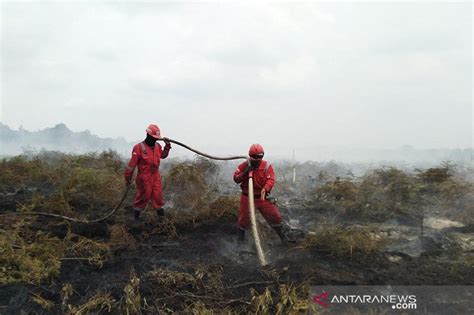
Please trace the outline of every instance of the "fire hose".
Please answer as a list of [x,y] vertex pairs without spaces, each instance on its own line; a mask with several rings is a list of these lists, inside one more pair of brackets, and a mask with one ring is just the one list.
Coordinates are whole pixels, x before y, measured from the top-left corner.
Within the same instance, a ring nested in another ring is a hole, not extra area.
[[[73,222],[87,224],[100,222],[104,221],[116,213],[120,209],[128,194],[131,185],[126,185],[124,193],[121,199],[115,208],[103,217],[91,220],[79,219],[52,213],[36,212],[24,212],[18,213],[24,215],[31,215],[44,216],[58,218]],[[252,234],[254,239],[257,252],[261,266],[265,266],[267,264],[265,255],[262,249],[256,221],[254,197],[253,193],[249,193],[249,208],[252,226]],[[165,138],[160,140],[177,144],[199,155],[216,160],[227,160],[246,159],[246,156],[217,157],[201,152],[173,139]],[[249,174],[249,192],[253,192],[253,170]]]
[[263,266],[267,265],[265,255],[262,249],[256,221],[255,208],[253,189],[253,171],[250,171],[249,176],[248,188],[249,190],[248,198],[249,202],[249,209],[252,227],[252,233],[254,240],[258,256],[261,266]]
[[190,147],[182,143],[172,139],[166,138],[160,138],[162,139],[157,139],[167,142],[174,143],[183,147],[199,155],[215,160],[230,160],[243,159],[247,159],[247,157],[245,156],[238,156],[222,157],[218,157],[206,154]]
[[[252,233],[254,240],[259,260],[261,266],[267,265],[265,255],[262,249],[256,220],[255,209],[255,205],[253,191],[253,171],[250,171],[249,176],[249,193],[249,208],[252,227]],[[213,156],[203,153],[192,148],[184,144],[174,140],[167,138],[161,140],[177,144],[195,153],[206,157],[211,159],[218,160],[227,160],[244,159],[248,158],[245,156],[218,157]]]
[[[115,208],[103,217],[96,219],[91,220],[81,219],[74,218],[57,214],[41,212],[33,212],[31,211],[27,212],[23,212],[17,213],[23,215],[29,215],[44,216],[58,218],[74,222],[87,224],[100,222],[104,221],[116,213],[120,209],[128,194],[130,186],[127,185],[121,199]],[[199,155],[206,157],[210,159],[219,160],[226,160],[247,159],[243,156],[217,157],[201,152],[173,139],[165,138],[159,139],[160,140],[174,143],[183,147]]]
[[79,219],[52,213],[34,212],[20,212],[20,214],[25,215],[34,215],[45,216],[63,219],[65,220],[74,222],[87,224],[100,222],[105,220],[115,214],[122,205],[128,194],[129,189],[131,185],[126,185],[126,187],[123,195],[120,201],[114,209],[106,215],[104,217],[92,220],[83,220]]

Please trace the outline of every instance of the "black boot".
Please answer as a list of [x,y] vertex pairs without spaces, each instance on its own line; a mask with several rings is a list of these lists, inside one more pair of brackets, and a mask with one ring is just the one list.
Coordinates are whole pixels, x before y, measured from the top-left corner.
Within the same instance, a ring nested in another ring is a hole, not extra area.
[[134,218],[137,222],[139,219],[141,211],[137,210],[134,210]]
[[282,243],[294,243],[295,241],[295,240],[289,237],[283,226],[284,225],[280,225],[280,226],[273,227],[276,232],[280,238]]
[[165,214],[164,209],[162,208],[158,208],[157,210],[156,208],[156,212],[157,216],[164,216]]
[[245,230],[241,229],[239,229],[239,242],[243,243],[245,240]]

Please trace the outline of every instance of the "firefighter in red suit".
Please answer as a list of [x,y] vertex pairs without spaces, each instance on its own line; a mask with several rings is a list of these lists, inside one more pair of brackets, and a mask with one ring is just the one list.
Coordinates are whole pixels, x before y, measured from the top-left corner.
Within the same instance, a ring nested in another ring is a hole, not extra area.
[[146,130],[147,135],[144,141],[137,144],[133,147],[132,156],[125,170],[124,175],[127,185],[130,185],[133,175],[134,170],[137,166],[138,170],[136,178],[136,193],[133,204],[134,214],[134,218],[138,220],[141,212],[145,209],[150,200],[158,216],[164,216],[164,211],[163,207],[164,203],[161,184],[161,178],[159,170],[160,160],[167,157],[171,148],[168,138],[162,138],[165,142],[164,148],[156,141],[161,138],[159,126],[151,123]]
[[283,228],[282,221],[282,217],[276,205],[267,198],[271,191],[275,182],[275,174],[272,166],[267,161],[263,160],[264,150],[260,144],[253,144],[249,150],[249,159],[238,166],[234,174],[234,181],[240,184],[242,192],[240,200],[240,209],[238,221],[239,233],[239,238],[242,242],[245,237],[245,230],[249,229],[250,225],[249,203],[248,196],[249,192],[248,187],[249,176],[253,177],[254,192],[255,208],[258,209],[266,220],[273,228],[283,242],[291,242]]

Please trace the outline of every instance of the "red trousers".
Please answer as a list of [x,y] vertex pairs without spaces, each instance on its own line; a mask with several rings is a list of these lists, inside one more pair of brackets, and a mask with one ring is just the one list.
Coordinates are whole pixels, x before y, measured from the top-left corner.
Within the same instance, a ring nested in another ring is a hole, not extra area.
[[137,189],[135,197],[133,204],[134,209],[139,210],[145,209],[149,201],[151,200],[154,209],[162,208],[164,204],[161,183],[161,177],[159,172],[155,171],[156,172],[147,173],[143,174],[139,173],[136,178],[136,189]]
[[[268,223],[272,226],[279,226],[282,222],[282,218],[280,213],[278,209],[274,204],[267,200],[262,200],[259,198],[255,198],[255,208],[259,210]],[[242,194],[240,200],[240,210],[239,214],[238,223],[239,228],[245,230],[249,228],[251,224],[250,219],[249,204],[248,197]]]

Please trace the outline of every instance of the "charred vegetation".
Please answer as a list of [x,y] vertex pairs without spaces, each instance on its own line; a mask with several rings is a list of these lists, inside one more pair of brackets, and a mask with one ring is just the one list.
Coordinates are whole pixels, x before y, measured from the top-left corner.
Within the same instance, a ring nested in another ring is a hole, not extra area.
[[53,152],[42,152],[34,156],[24,155],[0,160],[0,243],[2,254],[0,258],[0,313],[65,313],[69,314],[118,313],[128,314],[177,312],[196,314],[256,312],[261,313],[306,313],[317,309],[308,297],[310,286],[317,284],[398,284],[412,285],[473,284],[474,186],[469,180],[474,170],[445,163],[437,167],[407,171],[393,167],[369,169],[356,177],[347,167],[331,163],[309,163],[296,165],[299,176],[294,184],[291,180],[291,168],[283,163],[276,165],[277,183],[273,192],[290,230],[297,239],[297,244],[282,246],[274,232],[260,219],[260,232],[270,264],[262,269],[250,240],[243,244],[238,243],[236,223],[239,201],[239,188],[230,184],[232,164],[220,164],[199,158],[189,161],[167,160],[163,174],[164,194],[167,201],[165,217],[159,217],[148,208],[140,222],[133,222],[130,193],[123,208],[103,223],[83,224],[45,217],[23,215],[32,210],[83,218],[98,218],[114,207],[120,199],[124,184],[122,173],[125,163],[113,150],[101,153],[74,155]]

